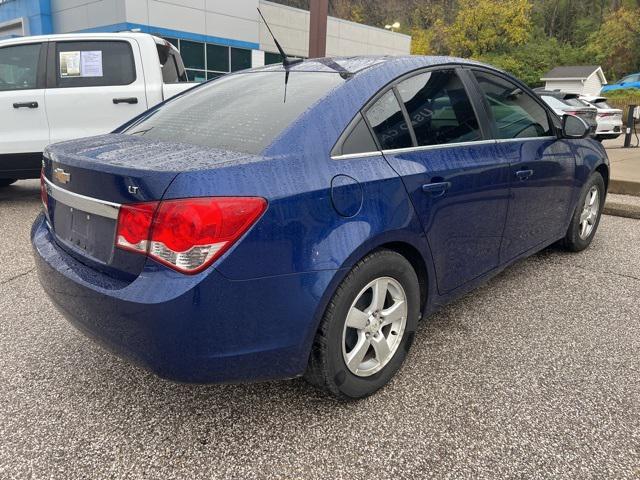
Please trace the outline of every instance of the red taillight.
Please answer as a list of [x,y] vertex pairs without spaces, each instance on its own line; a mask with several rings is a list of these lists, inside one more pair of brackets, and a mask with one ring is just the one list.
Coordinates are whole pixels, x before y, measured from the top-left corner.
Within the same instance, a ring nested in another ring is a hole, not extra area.
[[151,228],[154,214],[158,206],[159,202],[146,202],[136,204],[124,205],[120,208],[117,228],[116,245],[121,248],[137,252],[146,253],[148,248],[149,239],[149,235]]
[[615,115],[612,113],[601,113],[597,115],[600,118],[608,117],[613,116]]
[[266,209],[266,202],[263,198],[253,197],[208,197],[172,200],[125,205],[121,207],[118,220],[116,246],[125,249],[144,254],[183,273],[196,273],[206,268],[224,253],[258,218]]
[[44,169],[41,170],[40,183],[40,195],[42,204],[46,212],[47,210],[48,212],[48,195],[46,187],[44,171]]

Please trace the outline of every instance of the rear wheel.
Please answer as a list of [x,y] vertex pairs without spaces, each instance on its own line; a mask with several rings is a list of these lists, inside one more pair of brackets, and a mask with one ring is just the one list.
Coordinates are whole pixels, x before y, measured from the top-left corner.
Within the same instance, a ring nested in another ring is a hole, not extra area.
[[586,183],[582,192],[575,211],[563,242],[564,247],[571,251],[577,252],[583,250],[589,246],[597,230],[601,216],[602,208],[604,203],[605,189],[604,181],[602,177],[598,172],[594,172]]
[[370,395],[387,383],[399,369],[406,356],[412,342],[418,318],[420,298],[417,276],[410,263],[400,254],[387,250],[380,250],[367,256],[356,265],[339,286],[328,306],[315,339],[307,371],[305,377],[309,382],[342,399],[356,399]]
[[9,186],[17,181],[17,179],[0,179],[0,188]]

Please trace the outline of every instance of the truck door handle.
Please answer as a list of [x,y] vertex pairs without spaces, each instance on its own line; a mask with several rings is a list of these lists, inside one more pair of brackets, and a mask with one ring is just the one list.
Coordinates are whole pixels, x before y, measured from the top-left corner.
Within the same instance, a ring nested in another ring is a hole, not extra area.
[[129,97],[125,98],[114,98],[113,101],[114,104],[126,103],[129,104],[135,104],[139,103],[137,97]]
[[523,181],[529,178],[533,175],[534,171],[530,169],[526,169],[524,170],[520,170],[516,172],[516,176],[517,176],[519,180]]
[[38,108],[38,102],[34,101],[29,102],[13,103],[13,108],[17,109],[22,108],[28,108],[33,109]]
[[433,197],[439,197],[444,195],[447,190],[451,187],[451,182],[438,182],[434,183],[424,184],[422,187],[423,192],[427,193],[431,193]]

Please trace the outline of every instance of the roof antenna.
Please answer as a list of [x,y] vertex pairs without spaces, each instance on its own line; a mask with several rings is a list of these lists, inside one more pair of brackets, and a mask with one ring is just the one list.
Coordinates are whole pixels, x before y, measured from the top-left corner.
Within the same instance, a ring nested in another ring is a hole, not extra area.
[[280,54],[283,59],[282,62],[286,70],[290,65],[294,65],[303,61],[303,59],[299,58],[291,58],[287,56],[287,55],[277,40],[270,27],[259,8],[257,8],[259,14],[273,39],[276,46]]

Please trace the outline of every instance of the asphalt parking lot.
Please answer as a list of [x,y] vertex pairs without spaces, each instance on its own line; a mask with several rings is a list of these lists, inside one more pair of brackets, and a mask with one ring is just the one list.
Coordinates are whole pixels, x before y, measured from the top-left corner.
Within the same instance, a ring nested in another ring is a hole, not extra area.
[[0,192],[0,220],[2,224],[0,278],[0,478],[163,478],[417,478],[640,479],[640,220],[605,216],[591,248],[579,255],[549,249],[508,269],[488,284],[431,317],[421,327],[407,363],[392,383],[374,397],[355,403],[339,404],[321,395],[301,380],[245,385],[192,386],[166,382],[109,354],[73,329],[42,294],[33,268],[28,233],[39,206],[38,181],[27,181]]

